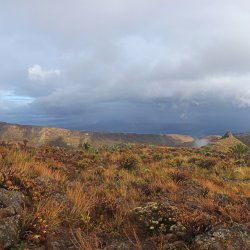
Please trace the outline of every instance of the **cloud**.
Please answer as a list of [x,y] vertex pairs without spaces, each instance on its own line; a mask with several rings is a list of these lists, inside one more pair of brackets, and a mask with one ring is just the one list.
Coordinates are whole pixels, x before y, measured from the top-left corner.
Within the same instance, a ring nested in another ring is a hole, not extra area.
[[[105,124],[113,119],[123,123],[139,124],[138,131],[149,123],[151,131],[165,131],[179,123],[182,130],[191,123],[194,130],[204,127],[208,131],[206,124],[218,131],[232,122],[235,129],[245,129],[245,124],[249,124],[250,96],[250,35],[248,31],[250,3],[242,0],[237,1],[227,0],[203,2],[196,0],[185,1],[181,0],[171,1],[156,0],[118,1],[108,0],[104,2],[96,1],[74,0],[70,2],[66,0],[43,1],[38,3],[31,0],[14,1],[10,0],[3,3],[0,10],[0,53],[2,60],[0,71],[0,91],[8,91],[14,96],[26,97],[30,100],[22,112],[25,121],[30,116],[36,122],[47,121],[58,125],[67,120],[78,128],[88,123]],[[21,111],[14,108],[12,100],[12,109],[15,114]],[[11,104],[4,102],[5,107]]]
[[54,69],[44,70],[40,65],[36,64],[34,65],[28,69],[28,78],[33,81],[45,80],[52,77],[56,76],[60,76],[61,75],[61,71],[57,69]]
[[209,138],[198,138],[200,139],[195,139],[195,147],[199,147],[197,148],[203,147],[208,145],[211,141]]
[[244,108],[249,107],[250,107],[250,89],[247,89],[246,91],[238,96],[237,95],[236,101],[236,105],[237,105]]

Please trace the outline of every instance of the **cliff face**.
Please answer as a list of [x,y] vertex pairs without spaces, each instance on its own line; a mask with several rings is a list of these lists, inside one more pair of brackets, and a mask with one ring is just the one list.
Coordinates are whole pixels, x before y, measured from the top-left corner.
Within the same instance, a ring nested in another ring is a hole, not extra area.
[[193,138],[189,136],[172,134],[166,135],[143,134],[127,133],[112,133],[92,132],[88,132],[46,127],[25,125],[10,124],[1,122],[0,125],[0,141],[17,142],[21,142],[26,138],[31,146],[38,146],[46,144],[57,146],[71,147],[76,148],[79,144],[87,141],[96,146],[109,145],[123,143],[142,143],[158,145],[169,146],[181,146],[190,145],[194,142]]

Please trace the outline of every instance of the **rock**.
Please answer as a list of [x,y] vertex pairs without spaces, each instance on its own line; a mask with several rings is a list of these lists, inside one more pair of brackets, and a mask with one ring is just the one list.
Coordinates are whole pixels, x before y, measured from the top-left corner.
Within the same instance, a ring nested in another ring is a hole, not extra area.
[[0,218],[4,218],[9,217],[15,215],[15,209],[12,207],[9,207],[5,208],[0,208]]
[[24,196],[21,192],[15,191],[11,191],[4,189],[1,188],[0,191],[0,201],[1,207],[5,208],[9,207],[14,209],[16,213],[20,213],[22,209],[24,202]]
[[230,224],[232,225],[228,225],[216,226],[206,233],[196,236],[194,240],[192,245],[192,249],[197,250],[195,249],[204,250],[222,250],[220,249],[227,250],[246,250],[250,249],[250,239],[249,234],[248,236],[249,231],[247,227],[243,225],[235,223]]
[[132,250],[136,249],[132,247],[131,244],[130,244],[127,242],[114,241],[113,243],[112,241],[112,244],[108,246],[108,249],[111,250]]
[[34,179],[34,180],[36,184],[40,186],[45,187],[49,185],[51,186],[54,185],[55,181],[53,178],[46,176],[39,176]]
[[13,245],[18,243],[20,239],[19,237],[20,231],[19,220],[19,216],[17,215],[15,216],[9,217],[1,219],[0,220],[0,245],[2,244],[4,248],[7,248]]
[[20,239],[20,227],[19,223],[20,219],[20,215],[22,208],[24,204],[24,197],[22,193],[17,191],[11,191],[4,189],[0,189],[0,248],[1,250],[1,245],[5,248],[7,248],[13,245],[18,243]]
[[[77,240],[77,238],[73,237],[72,239],[72,232],[67,230],[61,229],[56,230],[58,231],[51,233],[53,234],[48,235],[46,240],[46,244],[45,248],[51,250],[76,250],[79,244]],[[79,247],[80,249],[80,246]]]
[[222,139],[227,138],[233,137],[233,135],[231,131],[227,131],[222,137]]
[[176,234],[171,233],[167,233],[169,234],[166,234],[165,239],[167,242],[171,243],[177,240],[177,238]]
[[175,241],[174,243],[170,244],[169,245],[167,249],[176,250],[181,250],[188,249],[184,241],[178,240],[180,241]]
[[187,243],[191,243],[191,242],[193,239],[192,235],[190,235],[185,232],[177,232],[176,234],[179,240],[182,240]]
[[27,243],[25,243],[21,246],[24,247],[20,249],[25,250],[46,250],[45,246],[40,246],[34,245]]

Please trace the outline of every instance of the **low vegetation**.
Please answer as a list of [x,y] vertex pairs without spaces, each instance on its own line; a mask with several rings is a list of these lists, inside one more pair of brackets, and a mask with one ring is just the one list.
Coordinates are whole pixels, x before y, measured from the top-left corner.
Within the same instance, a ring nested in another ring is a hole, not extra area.
[[239,146],[228,153],[210,152],[205,149],[161,147],[148,145],[121,145],[95,149],[89,145],[81,147],[77,150],[70,150],[48,146],[37,148],[28,147],[26,142],[25,147],[17,147],[3,143],[0,147],[0,188],[22,192],[27,198],[21,214],[21,232],[18,250],[27,245],[35,247],[42,245],[50,246],[56,242],[60,249],[121,249],[121,244],[127,244],[132,249],[191,249],[195,237],[205,233],[215,226],[234,222],[239,224],[248,225],[249,221],[250,173],[249,156],[246,150]]

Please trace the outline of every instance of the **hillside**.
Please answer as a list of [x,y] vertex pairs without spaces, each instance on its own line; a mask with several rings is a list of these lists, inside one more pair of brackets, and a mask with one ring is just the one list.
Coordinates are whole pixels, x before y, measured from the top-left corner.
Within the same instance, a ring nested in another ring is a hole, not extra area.
[[245,155],[241,162],[226,153],[208,152],[203,149],[187,148],[178,148],[136,144],[76,150],[45,146],[36,148],[26,147],[17,148],[13,145],[0,145],[0,249],[20,249],[32,250],[36,249],[67,250],[115,250],[119,249],[138,250],[199,250],[220,249],[245,250],[250,249],[249,236],[249,183],[250,177],[249,173],[250,161]]
[[237,134],[235,135],[237,139],[238,139],[244,143],[245,144],[249,146],[250,146],[250,133],[239,133],[241,134]]
[[17,142],[21,142],[25,139],[28,140],[29,146],[40,146],[46,144],[56,146],[61,146],[73,148],[77,148],[81,144],[85,142],[89,142],[92,146],[98,146],[118,144],[125,143],[143,143],[156,145],[171,146],[183,146],[187,143],[193,142],[195,140],[189,136],[172,134],[168,135],[141,134],[127,133],[113,133],[91,132],[87,132],[57,128],[44,127],[38,126],[22,125],[3,123],[3,121],[0,125],[0,141]]
[[243,144],[243,142],[238,139],[229,131],[225,134],[225,135],[212,142],[207,146],[204,148],[208,148],[207,149],[219,152],[229,152],[231,148],[237,145],[238,144]]

